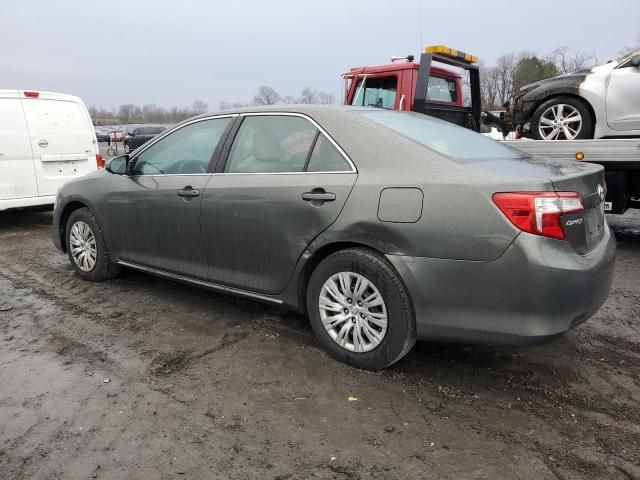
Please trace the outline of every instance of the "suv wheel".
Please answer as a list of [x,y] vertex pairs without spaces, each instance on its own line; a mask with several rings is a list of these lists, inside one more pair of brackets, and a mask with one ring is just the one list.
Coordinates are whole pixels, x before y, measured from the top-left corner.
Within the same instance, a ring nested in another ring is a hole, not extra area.
[[102,232],[95,218],[89,209],[81,208],[72,212],[66,224],[66,239],[67,252],[71,263],[79,276],[85,279],[93,281],[102,281],[116,276],[121,268],[110,260]]
[[322,345],[334,358],[356,367],[375,370],[390,366],[405,356],[417,341],[414,315],[410,300],[402,281],[383,257],[363,249],[347,249],[330,255],[315,268],[308,283],[306,300],[307,310],[313,330]]

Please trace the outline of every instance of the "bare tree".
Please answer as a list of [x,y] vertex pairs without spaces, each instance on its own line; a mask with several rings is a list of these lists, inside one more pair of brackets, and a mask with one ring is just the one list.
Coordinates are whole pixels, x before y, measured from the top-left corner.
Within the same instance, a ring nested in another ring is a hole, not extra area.
[[297,103],[297,99],[293,96],[289,95],[287,95],[282,98],[282,103],[287,104],[293,104]]
[[560,72],[565,74],[574,72],[591,66],[597,63],[597,59],[594,53],[590,55],[576,50],[573,50],[566,46],[562,46],[555,49],[551,54],[551,58]]
[[323,91],[319,91],[317,95],[317,103],[326,105],[329,104],[334,104],[336,100],[334,95]]
[[276,90],[269,86],[260,86],[257,93],[254,96],[253,100],[255,105],[275,105],[281,101],[281,97]]
[[481,101],[483,109],[490,110],[499,108],[498,105],[498,69],[495,67],[488,67],[485,62],[479,61],[480,79]]
[[201,114],[206,112],[208,108],[208,104],[201,100],[197,99],[193,101],[192,105],[192,109],[195,114]]
[[302,104],[313,104],[318,103],[317,91],[309,86],[308,86],[303,89],[299,98],[298,102]]
[[519,59],[517,55],[513,53],[509,53],[498,58],[495,66],[497,79],[497,99],[501,105],[512,99],[513,93],[513,79],[516,67]]

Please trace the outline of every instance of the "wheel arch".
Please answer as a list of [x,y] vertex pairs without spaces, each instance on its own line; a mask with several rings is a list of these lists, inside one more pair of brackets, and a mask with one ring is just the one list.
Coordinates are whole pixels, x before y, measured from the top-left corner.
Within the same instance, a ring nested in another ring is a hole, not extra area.
[[[306,297],[309,280],[316,267],[325,259],[334,253],[351,248],[357,248],[371,252],[385,259],[385,255],[382,251],[371,244],[355,240],[336,240],[322,245],[308,254],[302,266],[299,270],[296,278],[297,290],[297,304],[301,313],[306,313]],[[387,261],[388,266],[394,271],[403,284],[405,283],[399,273],[391,263]],[[413,303],[408,289],[405,284],[406,290],[413,309]]]
[[[534,108],[531,109],[529,114],[525,121],[532,121],[534,114],[543,103],[558,97],[567,97],[572,98],[581,102],[587,107],[591,116],[593,123],[593,130],[595,130],[597,118],[594,107],[586,98],[575,92],[571,91],[556,91],[550,93],[536,102]],[[593,136],[594,131],[590,132]]]
[[90,208],[88,203],[76,199],[67,203],[63,208],[60,214],[59,227],[60,244],[62,248],[65,253],[67,252],[66,239],[66,229],[68,220],[72,213],[77,210],[83,208]]

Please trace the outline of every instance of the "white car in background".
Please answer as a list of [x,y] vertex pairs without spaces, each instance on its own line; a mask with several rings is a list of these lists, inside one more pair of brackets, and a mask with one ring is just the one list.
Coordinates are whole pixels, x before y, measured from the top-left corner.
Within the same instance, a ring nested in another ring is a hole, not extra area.
[[14,208],[53,205],[57,191],[67,180],[80,176],[104,166],[103,160],[99,153],[95,132],[88,112],[82,100],[78,97],[60,93],[17,90],[0,90],[0,211]]
[[541,140],[568,140],[619,137],[640,137],[640,48],[619,59],[603,65],[539,81],[522,87],[514,99],[513,110],[514,123],[521,126],[523,136]]

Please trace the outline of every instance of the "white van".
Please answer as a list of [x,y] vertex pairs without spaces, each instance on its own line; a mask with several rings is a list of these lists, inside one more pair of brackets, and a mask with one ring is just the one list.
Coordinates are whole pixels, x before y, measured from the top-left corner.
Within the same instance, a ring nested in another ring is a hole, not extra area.
[[47,205],[53,205],[58,188],[68,180],[105,166],[99,151],[95,132],[88,112],[81,98],[70,95],[48,92],[13,90],[0,90],[0,211],[12,208]]

